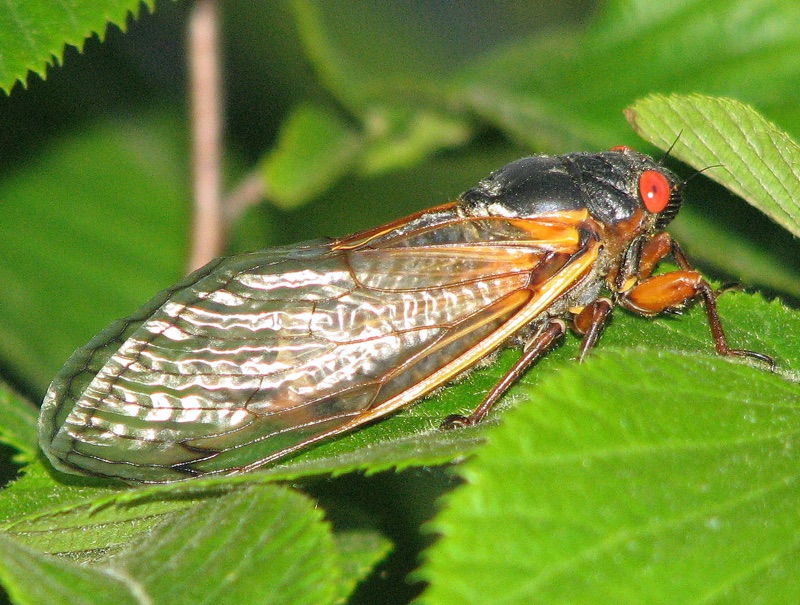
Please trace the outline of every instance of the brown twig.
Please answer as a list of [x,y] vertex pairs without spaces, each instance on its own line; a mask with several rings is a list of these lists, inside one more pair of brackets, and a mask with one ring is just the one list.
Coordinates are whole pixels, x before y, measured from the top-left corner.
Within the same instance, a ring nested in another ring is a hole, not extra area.
[[194,201],[194,214],[189,268],[193,271],[221,253],[225,241],[220,199],[221,195],[221,176],[222,102],[218,32],[219,12],[216,0],[196,0],[190,16],[188,31],[188,52],[192,130],[192,162]]
[[244,213],[249,208],[260,202],[267,194],[264,180],[259,170],[257,168],[245,176],[238,185],[229,192],[225,197],[223,201],[223,216],[224,228],[229,232],[233,225]]

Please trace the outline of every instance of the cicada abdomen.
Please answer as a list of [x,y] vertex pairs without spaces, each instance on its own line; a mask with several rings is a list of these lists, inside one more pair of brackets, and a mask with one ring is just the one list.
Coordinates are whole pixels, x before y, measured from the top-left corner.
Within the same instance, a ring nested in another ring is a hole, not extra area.
[[[51,385],[43,404],[39,427],[41,444],[50,461],[60,470],[138,482],[168,482],[196,476],[247,471],[388,414],[430,393],[503,345],[525,341],[523,357],[471,416],[448,419],[449,425],[478,422],[517,375],[547,351],[565,333],[567,320],[583,335],[582,357],[595,343],[615,304],[648,316],[702,297],[719,354],[759,355],[729,348],[716,311],[713,291],[662,229],[679,211],[682,181],[648,156],[623,148],[606,152],[523,158],[500,169],[455,201],[340,240],[309,242],[216,260],[154,298],[131,317],[116,322],[75,353]],[[670,253],[682,269],[653,277],[653,267]]]

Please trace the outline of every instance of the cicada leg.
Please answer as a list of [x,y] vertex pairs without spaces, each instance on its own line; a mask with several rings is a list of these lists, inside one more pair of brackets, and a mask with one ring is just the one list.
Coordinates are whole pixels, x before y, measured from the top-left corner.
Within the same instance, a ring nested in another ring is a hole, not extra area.
[[[717,294],[700,273],[693,268],[678,245],[665,231],[652,239],[642,248],[635,285],[618,296],[618,303],[628,309],[642,315],[654,315],[666,310],[679,308],[690,301],[698,298],[702,300],[717,354],[749,357],[767,364],[774,371],[776,362],[767,355],[749,350],[732,348],[729,344],[723,328],[716,304]],[[679,270],[651,277],[655,265],[670,253],[680,267]]]
[[583,362],[589,350],[595,346],[604,327],[611,315],[613,308],[613,304],[610,299],[603,297],[588,305],[575,315],[572,322],[574,331],[583,336],[577,360]]
[[455,414],[447,417],[442,423],[442,428],[449,429],[475,425],[481,421],[491,409],[497,401],[508,389],[530,366],[547,353],[557,340],[563,337],[567,329],[564,321],[557,318],[549,320],[525,345],[522,355],[494,387],[489,392],[478,407],[468,416],[459,415]]

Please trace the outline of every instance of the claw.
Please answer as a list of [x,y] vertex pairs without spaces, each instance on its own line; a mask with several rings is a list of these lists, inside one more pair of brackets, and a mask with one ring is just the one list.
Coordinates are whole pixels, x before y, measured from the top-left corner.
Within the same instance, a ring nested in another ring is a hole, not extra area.
[[744,357],[748,357],[759,361],[769,366],[770,372],[775,372],[777,368],[776,362],[774,358],[768,355],[749,350],[739,349],[732,349],[727,353],[730,355],[734,355]]
[[744,291],[744,285],[740,283],[736,282],[728,282],[721,285],[714,293],[715,297],[718,297],[723,294],[729,292],[738,291],[736,292]]

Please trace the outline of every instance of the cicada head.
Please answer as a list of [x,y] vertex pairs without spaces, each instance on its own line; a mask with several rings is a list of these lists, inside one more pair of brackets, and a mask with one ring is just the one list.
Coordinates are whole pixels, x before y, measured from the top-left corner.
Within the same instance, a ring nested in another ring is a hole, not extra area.
[[485,206],[489,214],[530,218],[554,213],[587,210],[591,217],[610,228],[633,221],[641,224],[641,231],[661,230],[676,216],[682,201],[682,182],[680,178],[650,157],[627,148],[616,148],[610,151],[597,153],[576,153],[559,156],[538,156],[523,158],[508,164],[496,171],[462,196],[464,203]]

